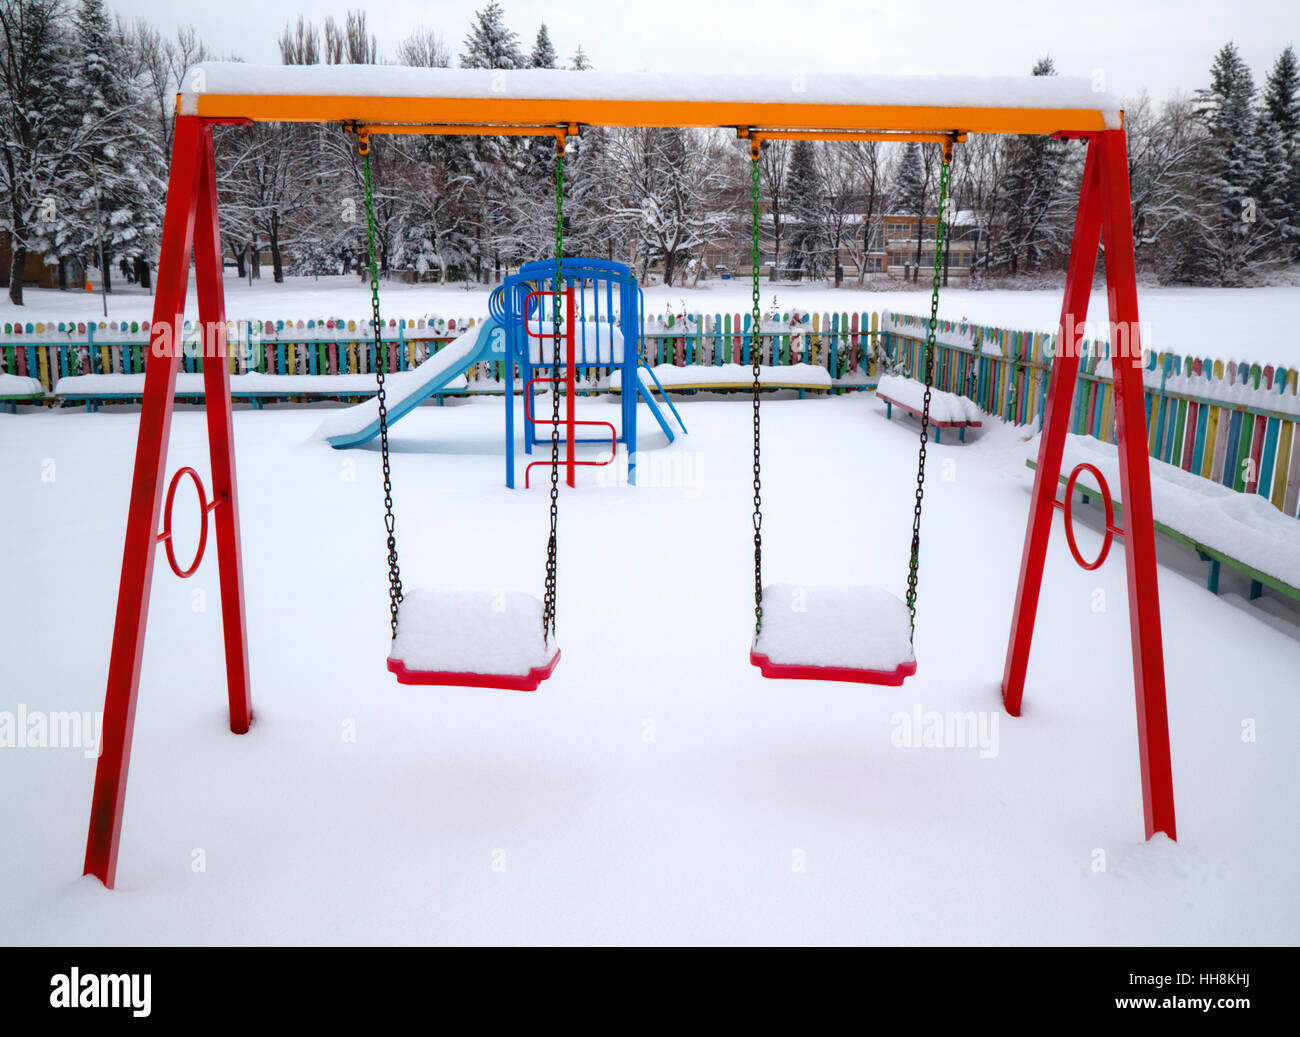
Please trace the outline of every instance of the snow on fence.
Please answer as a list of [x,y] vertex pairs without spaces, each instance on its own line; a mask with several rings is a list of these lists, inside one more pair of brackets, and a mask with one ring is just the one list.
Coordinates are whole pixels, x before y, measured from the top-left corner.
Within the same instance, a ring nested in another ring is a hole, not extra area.
[[[1143,361],[1149,453],[1156,458],[1240,492],[1259,494],[1289,516],[1300,517],[1300,408],[1296,368],[1149,352]],[[941,342],[935,354],[935,386],[971,397],[982,410],[1018,424],[1042,426],[1055,340],[1051,333],[940,323],[942,331],[971,330],[969,346]],[[1115,444],[1114,397],[1109,342],[1083,341],[1080,376],[1072,404],[1070,432]],[[882,349],[911,374],[921,376],[920,355],[926,318],[888,315],[880,336]]]
[[[1260,494],[1291,517],[1300,512],[1300,405],[1296,369],[1149,352],[1144,367],[1150,455],[1239,491]],[[936,335],[935,386],[972,398],[982,410],[1014,423],[1041,426],[1055,339],[1052,334],[941,321]],[[805,363],[826,368],[837,390],[868,388],[878,374],[877,351],[917,376],[926,318],[915,315],[863,313],[809,314],[794,312],[765,316],[758,340],[764,366]],[[6,324],[0,331],[0,373],[37,378],[47,391],[71,374],[142,373],[147,350],[148,324]],[[367,321],[324,320],[230,324],[229,338],[246,346],[230,358],[231,372],[297,375],[373,373],[379,359]],[[749,314],[646,315],[641,358],[651,366],[749,364]],[[1073,400],[1070,431],[1114,443],[1114,398],[1108,343],[1084,341],[1080,380]],[[390,320],[382,337],[396,346],[383,358],[392,372],[412,368],[473,324],[475,319]],[[467,372],[470,392],[499,391],[504,372],[500,362],[477,364]],[[186,355],[184,370],[202,371],[202,357]],[[600,378],[587,389],[602,388]]]

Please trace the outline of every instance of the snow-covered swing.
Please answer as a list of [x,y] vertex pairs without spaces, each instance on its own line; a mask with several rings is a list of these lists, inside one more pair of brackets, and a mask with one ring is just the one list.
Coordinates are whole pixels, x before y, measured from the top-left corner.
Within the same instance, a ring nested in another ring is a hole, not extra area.
[[925,384],[906,597],[904,601],[885,589],[867,586],[811,586],[762,583],[761,419],[760,410],[759,167],[761,139],[751,134],[752,179],[753,299],[751,357],[753,368],[753,459],[755,634],[749,658],[765,677],[820,680],[898,686],[917,671],[914,642],[922,509],[943,248],[946,238],[946,208],[953,140],[944,139],[935,245],[930,315],[920,360]]
[[544,601],[524,592],[458,592],[429,588],[404,590],[398,561],[390,462],[382,332],[369,135],[357,129],[358,153],[362,160],[367,229],[367,256],[373,311],[380,449],[382,464],[392,640],[387,665],[400,684],[466,686],[531,691],[552,674],[561,656],[555,640],[555,620],[559,454],[558,450],[561,326],[563,194],[564,133],[557,136],[555,167],[556,191],[556,256],[552,370],[553,400],[549,538],[547,544]]

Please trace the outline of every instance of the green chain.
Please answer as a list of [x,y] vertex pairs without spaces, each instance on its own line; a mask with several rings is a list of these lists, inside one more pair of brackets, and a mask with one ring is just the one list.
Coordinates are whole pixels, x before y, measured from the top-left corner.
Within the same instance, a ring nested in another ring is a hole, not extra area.
[[946,215],[951,155],[946,145],[940,176],[939,209],[936,222],[931,308],[926,339],[921,351],[925,389],[921,422],[920,443],[906,604],[909,612],[909,639],[914,639],[920,545],[920,532],[931,398],[934,377],[933,360],[936,348],[938,312],[943,250],[946,243]]
[[763,616],[762,585],[762,544],[760,398],[761,333],[760,266],[761,259],[760,240],[760,177],[759,148],[756,142],[751,146],[752,162],[751,189],[752,217],[752,247],[751,258],[752,280],[752,303],[750,349],[753,377],[753,494],[755,637],[761,633]]
[[560,379],[561,310],[564,290],[562,264],[563,246],[564,156],[564,142],[557,139],[555,163],[555,267],[553,279],[553,348],[552,379],[553,400],[551,448],[550,511],[550,527],[547,550],[543,628],[544,643],[555,635],[557,569],[557,541],[560,409],[559,403]]
[[376,224],[369,145],[368,139],[362,137],[357,144],[363,160],[364,190],[367,220],[367,255],[372,301],[372,325],[375,341],[377,394],[384,495],[387,556],[389,571],[390,623],[393,639],[397,636],[399,606],[403,597],[395,533],[395,518],[392,489],[386,400],[385,371],[387,364],[387,351],[382,339],[382,324],[379,299],[379,274],[376,244]]

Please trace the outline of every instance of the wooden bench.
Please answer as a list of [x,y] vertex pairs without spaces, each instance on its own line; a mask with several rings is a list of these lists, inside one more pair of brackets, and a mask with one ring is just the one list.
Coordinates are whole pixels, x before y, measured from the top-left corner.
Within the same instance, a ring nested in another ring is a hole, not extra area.
[[[929,419],[929,425],[935,429],[935,442],[941,442],[941,431],[946,428],[958,428],[959,441],[964,443],[966,429],[982,427],[982,421],[971,419],[958,421],[937,419],[932,413]],[[877,388],[876,393],[878,399],[886,405],[887,420],[892,420],[892,409],[896,407],[919,420],[922,418],[922,410],[890,396]],[[932,399],[936,396],[951,396],[956,394],[944,393],[938,390],[932,390]]]
[[44,402],[47,398],[44,388],[39,381],[33,378],[0,372],[0,412],[16,413],[18,404],[31,404]]
[[[1208,545],[1155,518],[1153,524],[1157,533],[1194,551],[1201,561],[1209,562],[1206,588],[1218,595],[1221,567],[1226,566],[1245,575],[1250,580],[1249,597],[1252,601],[1260,597],[1265,586],[1300,602],[1300,587],[1294,586],[1229,554],[1225,550]],[[1098,495],[1098,491],[1076,481],[1074,489],[1086,505],[1092,497]],[[1115,510],[1117,523],[1122,512],[1122,503],[1116,498],[1112,503]],[[1159,462],[1152,459],[1152,482],[1156,482]],[[1032,470],[1036,470],[1038,464],[1032,457],[1024,463]],[[1068,481],[1068,473],[1062,473],[1058,481],[1064,486]],[[1118,492],[1112,488],[1112,497]]]

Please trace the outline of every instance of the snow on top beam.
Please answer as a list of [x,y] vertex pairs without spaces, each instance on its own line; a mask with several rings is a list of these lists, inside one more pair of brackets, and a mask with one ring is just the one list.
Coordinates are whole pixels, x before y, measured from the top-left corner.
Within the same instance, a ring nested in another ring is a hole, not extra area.
[[189,71],[178,99],[178,112],[207,118],[270,121],[455,124],[486,126],[583,124],[625,126],[755,127],[783,130],[891,130],[1043,134],[1093,132],[1122,126],[1118,100],[1083,77],[996,76],[766,75],[603,73],[593,71],[437,69],[365,65],[272,66],[237,63],[204,63]]

